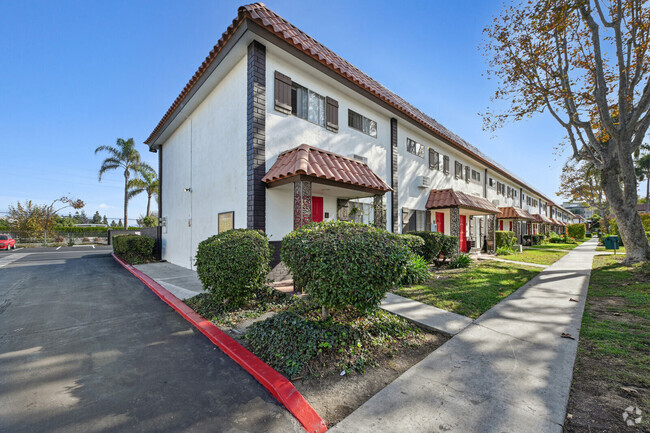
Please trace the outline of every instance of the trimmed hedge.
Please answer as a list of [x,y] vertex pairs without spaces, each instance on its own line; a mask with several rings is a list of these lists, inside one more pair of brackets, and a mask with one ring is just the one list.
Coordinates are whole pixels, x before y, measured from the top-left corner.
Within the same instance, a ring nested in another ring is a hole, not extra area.
[[154,244],[154,239],[146,236],[134,235],[118,235],[113,237],[113,249],[115,253],[127,262],[131,264],[135,264],[146,263],[154,260],[153,252]]
[[224,303],[234,307],[241,305],[253,297],[255,291],[263,288],[270,269],[271,250],[267,236],[262,232],[256,230],[240,229],[234,229],[210,237],[199,243],[196,258],[196,267],[198,276],[202,283],[203,287]]
[[422,255],[426,261],[433,262],[438,266],[445,262],[447,258],[452,257],[457,254],[459,241],[458,237],[452,236],[448,236],[438,232],[424,231],[409,232],[409,234],[420,237],[424,240],[423,253]]
[[423,257],[424,255],[424,249],[425,241],[420,237],[416,236],[412,234],[402,234],[398,236],[400,236],[405,242],[410,251],[418,256]]
[[396,285],[404,274],[407,263],[412,253],[401,236],[371,226],[341,221],[335,221],[306,225],[290,233],[282,239],[281,254],[282,260],[291,271],[296,284],[305,290],[316,303],[325,309],[340,309],[351,307],[363,313],[367,313],[376,309],[387,292]]
[[586,234],[586,225],[582,223],[578,223],[576,224],[569,224],[567,227],[567,233],[569,237],[572,237],[576,239],[584,239]]
[[516,234],[512,231],[495,231],[496,239],[496,248],[513,248],[517,241]]
[[523,235],[522,238],[524,244],[527,245],[540,245],[544,239],[545,238],[543,234],[535,234],[533,235]]

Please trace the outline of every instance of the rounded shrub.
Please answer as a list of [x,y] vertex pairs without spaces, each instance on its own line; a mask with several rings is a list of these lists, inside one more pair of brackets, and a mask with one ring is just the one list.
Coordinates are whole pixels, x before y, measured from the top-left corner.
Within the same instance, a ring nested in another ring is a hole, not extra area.
[[513,248],[517,241],[516,234],[512,231],[495,231],[496,243],[496,248],[503,248],[501,247],[509,248]]
[[[154,243],[155,243],[154,239],[146,236],[136,235],[127,235],[115,235],[112,240],[114,253],[130,264],[137,264],[146,263],[154,260],[153,253]],[[74,240],[70,242],[74,245]]]
[[401,238],[403,239],[410,251],[417,255],[421,257],[424,255],[424,251],[425,241],[421,237],[411,234],[400,234]]
[[572,237],[576,239],[584,239],[586,234],[586,225],[582,223],[577,223],[579,224],[569,224],[567,227],[567,233],[569,237]]
[[197,273],[205,289],[211,293],[219,300],[232,306],[242,305],[254,295],[254,291],[262,289],[265,283],[266,277],[270,270],[269,263],[271,255],[268,239],[264,233],[255,230],[239,229],[234,229],[212,236],[199,243],[196,259],[196,265]]
[[340,221],[308,224],[292,232],[283,239],[281,249],[281,259],[291,271],[296,284],[305,290],[316,303],[326,309],[340,309],[350,306],[361,312],[366,313],[376,309],[387,292],[400,281],[411,253],[405,241],[398,235],[390,233],[385,230],[365,225]]

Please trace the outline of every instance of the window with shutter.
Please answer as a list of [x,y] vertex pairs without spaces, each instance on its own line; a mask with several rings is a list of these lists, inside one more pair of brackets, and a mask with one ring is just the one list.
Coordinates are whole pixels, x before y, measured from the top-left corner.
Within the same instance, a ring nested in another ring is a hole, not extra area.
[[326,128],[333,132],[338,132],[339,127],[338,112],[339,110],[338,101],[335,100],[329,97],[326,97]]
[[434,149],[429,149],[429,168],[432,170],[440,170],[439,157],[439,153],[433,150]]
[[446,154],[443,158],[443,168],[444,174],[448,175],[450,172],[450,161],[449,156],[446,156]]
[[462,165],[460,162],[456,161],[455,164],[455,178],[458,179],[462,179]]
[[285,114],[291,114],[292,110],[292,80],[287,76],[275,70],[275,108],[276,110]]
[[471,172],[471,168],[468,166],[466,166],[465,169],[465,179],[466,183],[469,183],[470,181]]

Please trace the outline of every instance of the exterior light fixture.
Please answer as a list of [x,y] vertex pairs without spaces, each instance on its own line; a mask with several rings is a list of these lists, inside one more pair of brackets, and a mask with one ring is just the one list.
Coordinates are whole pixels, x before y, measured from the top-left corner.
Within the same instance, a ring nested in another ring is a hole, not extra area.
[[184,188],[184,192],[190,192],[191,194],[192,190],[191,188],[190,188]]

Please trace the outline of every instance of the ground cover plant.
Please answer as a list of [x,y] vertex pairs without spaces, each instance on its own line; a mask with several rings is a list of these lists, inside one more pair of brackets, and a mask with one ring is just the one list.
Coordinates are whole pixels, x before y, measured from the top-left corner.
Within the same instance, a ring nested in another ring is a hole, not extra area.
[[375,365],[375,360],[382,355],[396,354],[399,349],[422,343],[423,332],[405,320],[382,310],[363,315],[354,309],[346,309],[324,321],[320,319],[320,306],[308,300],[301,300],[270,319],[252,324],[245,335],[246,342],[251,351],[274,368],[290,378],[307,375],[314,376],[322,376],[334,373],[351,372],[363,373],[367,367]]
[[154,239],[146,236],[134,235],[119,235],[113,237],[113,249],[115,254],[130,264],[139,264],[146,263],[156,260],[153,255]]
[[546,249],[526,249],[521,253],[517,253],[499,256],[499,258],[516,261],[530,263],[546,265],[551,265],[568,253],[568,251],[554,251]]
[[203,317],[218,325],[229,327],[234,327],[246,319],[254,319],[259,317],[268,312],[276,312],[281,311],[296,301],[297,297],[276,290],[270,287],[266,286],[252,292],[252,296],[248,298],[246,302],[242,304],[232,304],[224,303],[221,299],[217,298],[211,293],[202,293],[183,301]]
[[392,292],[409,298],[472,318],[476,318],[519,288],[540,272],[540,268],[493,261],[478,261],[463,269],[453,269],[437,271],[434,277],[425,284],[408,287],[400,287]]
[[[597,432],[650,431],[650,264],[621,265],[624,256],[608,255],[594,258],[587,300],[581,328],[578,354],[574,369],[574,375],[567,412],[572,416],[566,420],[565,432]],[[642,423],[633,427],[628,427],[621,416],[628,406],[637,407],[642,411]]]

